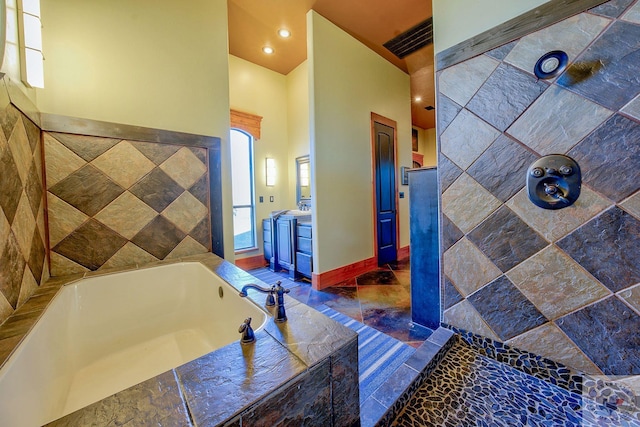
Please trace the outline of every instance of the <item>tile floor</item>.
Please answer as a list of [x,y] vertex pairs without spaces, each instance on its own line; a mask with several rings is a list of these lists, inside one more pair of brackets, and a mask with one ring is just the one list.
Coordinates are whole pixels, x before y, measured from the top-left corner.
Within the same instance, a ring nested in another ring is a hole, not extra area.
[[429,329],[411,322],[410,269],[409,259],[406,258],[364,274],[335,286],[319,291],[313,289],[307,280],[293,281],[288,277],[288,272],[272,272],[266,267],[248,271],[253,275],[270,285],[279,279],[283,286],[290,289],[290,296],[312,307],[325,305],[362,323],[414,347],[421,345],[433,332]]

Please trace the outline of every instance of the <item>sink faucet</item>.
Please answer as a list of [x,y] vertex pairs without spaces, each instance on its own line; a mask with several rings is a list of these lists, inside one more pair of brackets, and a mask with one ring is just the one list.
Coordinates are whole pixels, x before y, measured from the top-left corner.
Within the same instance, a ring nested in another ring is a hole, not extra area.
[[[255,284],[248,284],[244,286],[239,294],[242,297],[247,297],[247,289],[252,289],[268,294],[265,305],[270,306],[276,305],[276,316],[274,320],[279,323],[287,320],[284,303],[284,294],[291,291],[282,287],[280,281],[277,281],[275,285],[268,289],[259,286]],[[274,293],[276,297],[274,302]]]

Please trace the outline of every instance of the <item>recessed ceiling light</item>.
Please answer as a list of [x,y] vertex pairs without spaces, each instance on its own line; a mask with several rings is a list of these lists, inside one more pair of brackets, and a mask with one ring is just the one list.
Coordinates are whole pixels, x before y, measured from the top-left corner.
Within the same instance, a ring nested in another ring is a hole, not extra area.
[[291,36],[291,32],[288,30],[283,28],[278,31],[279,36],[284,37],[282,38],[287,38]]
[[262,49],[265,54],[272,54],[274,53],[274,49],[268,46],[264,46]]

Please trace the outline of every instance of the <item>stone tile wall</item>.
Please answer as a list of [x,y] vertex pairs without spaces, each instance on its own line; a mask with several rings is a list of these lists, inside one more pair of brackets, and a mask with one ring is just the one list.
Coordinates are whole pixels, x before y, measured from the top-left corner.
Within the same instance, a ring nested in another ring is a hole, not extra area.
[[42,150],[40,130],[31,120],[10,103],[4,85],[0,89],[0,260],[0,324],[26,301],[49,276],[45,225]]
[[[438,71],[438,132],[440,141],[439,170],[442,198],[443,322],[557,361],[587,373],[613,375],[640,375],[640,220],[640,1],[614,0],[464,62]],[[581,196],[573,206],[560,210],[542,210],[529,201],[525,190],[526,169],[539,156],[564,153],[577,161],[584,175]],[[541,81],[533,76],[534,64],[543,53],[558,49],[566,50],[571,65],[557,80]]]
[[55,276],[151,262],[208,252],[211,247],[207,150],[203,148],[172,145],[50,132],[44,132],[48,210],[51,252],[51,275]]

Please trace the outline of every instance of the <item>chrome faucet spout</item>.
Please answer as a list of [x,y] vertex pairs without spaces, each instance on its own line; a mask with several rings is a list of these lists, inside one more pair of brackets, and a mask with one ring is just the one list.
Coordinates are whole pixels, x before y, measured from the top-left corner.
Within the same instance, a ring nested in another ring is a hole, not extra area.
[[[276,305],[276,313],[275,322],[283,322],[287,320],[284,303],[284,294],[291,291],[282,287],[280,281],[278,281],[269,289],[261,287],[255,284],[248,284],[242,287],[241,292],[238,294],[242,297],[247,297],[247,290],[252,289],[268,294],[267,301],[265,305],[270,306]],[[277,301],[274,296],[277,296]]]
[[263,293],[267,294],[267,297],[265,305],[268,306],[273,306],[276,304],[274,296],[275,291],[275,286],[272,286],[270,289],[264,288],[255,284],[248,284],[243,286],[239,295],[241,297],[245,297],[248,295],[247,292],[248,289],[253,289]]

